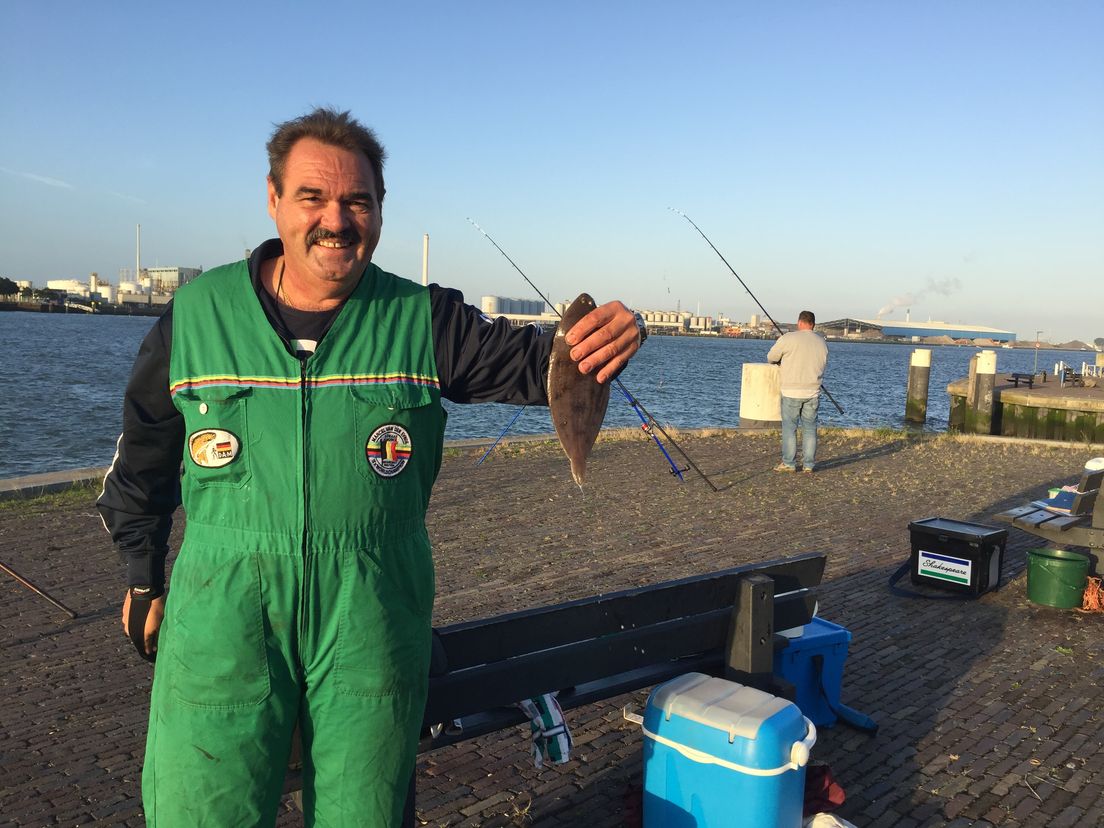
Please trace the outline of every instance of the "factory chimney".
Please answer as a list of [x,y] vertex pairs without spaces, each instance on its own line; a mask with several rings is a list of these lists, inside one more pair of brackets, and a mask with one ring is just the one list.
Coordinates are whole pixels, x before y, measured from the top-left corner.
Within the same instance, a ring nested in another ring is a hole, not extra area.
[[428,269],[429,247],[429,234],[425,233],[423,239],[423,252],[422,275],[422,282],[423,286],[428,285]]

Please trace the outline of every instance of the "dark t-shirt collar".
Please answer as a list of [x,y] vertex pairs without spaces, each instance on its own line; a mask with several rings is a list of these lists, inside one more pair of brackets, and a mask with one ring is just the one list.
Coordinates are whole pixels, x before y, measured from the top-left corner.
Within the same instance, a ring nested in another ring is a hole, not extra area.
[[264,261],[275,258],[283,254],[282,240],[278,239],[268,239],[252,252],[248,264],[251,282],[270,323],[284,341],[290,352],[301,359],[308,357],[327,332],[343,304],[331,309],[319,311],[305,311],[282,305],[268,293],[260,281],[261,266]]

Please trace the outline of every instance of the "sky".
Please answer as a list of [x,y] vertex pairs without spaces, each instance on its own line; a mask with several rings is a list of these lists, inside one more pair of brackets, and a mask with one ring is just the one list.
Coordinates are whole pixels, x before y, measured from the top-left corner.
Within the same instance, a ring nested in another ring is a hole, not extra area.
[[386,270],[420,279],[423,234],[430,234],[430,280],[462,289],[475,305],[483,295],[538,297],[467,219],[477,222],[554,302],[588,291],[600,302],[616,298],[635,308],[681,310],[744,321],[760,308],[677,208],[694,220],[775,320],[791,323],[807,307],[823,322],[841,317],[932,320],[995,327],[1055,343],[1104,335],[1104,3],[1071,0],[942,2],[650,2],[341,2],[11,2],[3,6],[4,49],[0,53],[0,275],[44,285],[47,279],[100,277],[114,283],[135,261],[135,225],[142,225],[142,265],[213,268],[276,234],[265,205],[266,143],[274,124],[322,105],[347,109],[378,133],[388,151],[383,237],[373,260]]

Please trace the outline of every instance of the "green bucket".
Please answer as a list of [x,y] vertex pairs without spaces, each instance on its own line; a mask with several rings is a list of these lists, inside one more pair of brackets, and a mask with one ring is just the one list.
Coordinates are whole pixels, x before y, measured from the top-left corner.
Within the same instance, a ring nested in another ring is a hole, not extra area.
[[1073,551],[1043,548],[1028,551],[1027,578],[1027,596],[1030,601],[1047,606],[1066,609],[1081,607],[1087,582],[1089,560],[1086,555]]

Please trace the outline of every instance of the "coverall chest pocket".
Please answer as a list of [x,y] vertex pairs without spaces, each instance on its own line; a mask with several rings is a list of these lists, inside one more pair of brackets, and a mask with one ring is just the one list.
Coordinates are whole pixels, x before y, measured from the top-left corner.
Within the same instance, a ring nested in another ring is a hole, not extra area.
[[248,411],[252,388],[213,387],[204,389],[192,389],[178,394],[178,406],[184,415],[187,430],[184,465],[186,477],[190,477],[193,484],[202,487],[222,487],[241,488],[251,479],[251,461],[249,445]]
[[421,466],[424,458],[420,455],[433,456],[443,427],[443,409],[435,401],[430,389],[421,386],[390,385],[386,386],[351,386],[349,390],[354,413],[356,443],[362,456],[357,465],[359,473],[369,481],[384,485],[396,480],[413,481],[420,475],[405,473],[411,465]]

